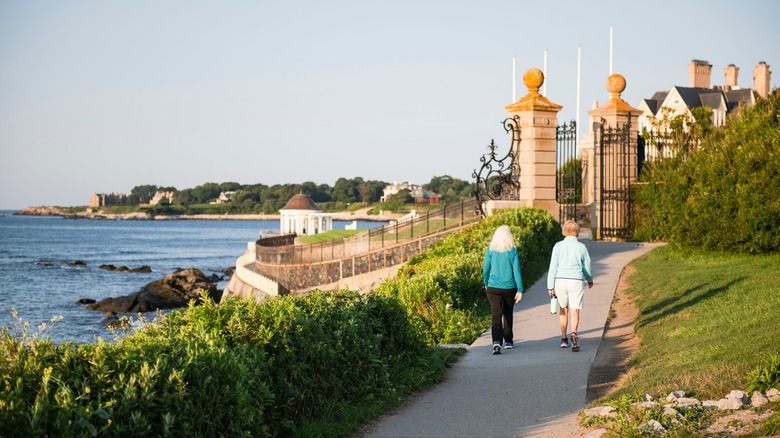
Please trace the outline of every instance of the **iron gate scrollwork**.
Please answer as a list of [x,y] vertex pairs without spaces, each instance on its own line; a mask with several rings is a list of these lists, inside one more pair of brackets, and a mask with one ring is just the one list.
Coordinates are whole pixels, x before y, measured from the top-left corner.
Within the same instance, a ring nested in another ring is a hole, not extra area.
[[475,180],[475,187],[471,194],[477,199],[475,214],[486,216],[482,206],[489,200],[519,200],[520,180],[520,167],[516,154],[519,150],[520,140],[520,120],[519,115],[503,120],[502,125],[507,133],[511,133],[512,141],[506,155],[501,158],[497,158],[496,153],[497,146],[492,139],[488,148],[489,152],[481,157],[482,168],[473,171],[472,176]]
[[582,172],[581,159],[577,153],[577,125],[573,119],[569,124],[565,124],[556,127],[556,200],[559,205],[559,221],[562,225],[567,219],[577,220],[577,204],[582,203]]
[[600,123],[594,123],[594,135],[597,135],[599,176],[598,192],[599,212],[599,239],[631,239],[630,223],[631,219],[631,196],[630,187],[636,172],[637,160],[636,153],[632,154],[631,141],[631,121],[630,116],[626,123],[612,127],[605,126],[606,121],[602,118]]

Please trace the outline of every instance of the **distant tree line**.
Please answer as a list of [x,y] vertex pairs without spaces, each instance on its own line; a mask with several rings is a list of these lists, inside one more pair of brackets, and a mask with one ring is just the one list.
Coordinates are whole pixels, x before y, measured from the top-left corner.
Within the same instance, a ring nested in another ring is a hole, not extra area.
[[[194,205],[208,204],[214,201],[224,192],[235,192],[229,202],[219,206],[220,212],[233,213],[260,213],[273,214],[283,207],[292,196],[300,193],[310,196],[323,210],[341,210],[354,203],[373,204],[379,202],[388,183],[383,181],[365,180],[361,177],[349,178],[339,178],[332,187],[327,184],[318,184],[309,181],[301,184],[278,184],[269,186],[264,184],[240,184],[236,182],[226,182],[220,183],[208,182],[193,188],[178,190],[174,187],[167,187],[152,185],[142,185],[134,187],[128,197],[128,204],[135,205],[148,204],[159,191],[175,193],[173,205],[168,204],[166,199],[158,206],[149,207],[162,211]],[[423,189],[439,194],[442,202],[456,202],[470,195],[471,183],[446,175],[433,177],[429,183],[422,185]],[[410,202],[407,191],[391,198],[394,204]],[[197,211],[187,210],[192,213]]]

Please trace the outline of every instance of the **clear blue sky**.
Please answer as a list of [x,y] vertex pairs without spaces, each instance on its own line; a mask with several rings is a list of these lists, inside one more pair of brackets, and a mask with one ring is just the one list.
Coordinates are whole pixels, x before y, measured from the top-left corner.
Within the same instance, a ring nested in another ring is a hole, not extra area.
[[441,174],[469,180],[492,137],[504,148],[509,143],[500,124],[512,99],[512,55],[517,54],[518,98],[526,93],[520,78],[528,68],[543,68],[543,50],[548,48],[548,99],[564,106],[559,121],[575,119],[578,44],[582,44],[581,123],[593,102],[609,98],[604,85],[609,72],[609,28],[614,32],[614,72],[625,75],[628,85],[623,97],[632,105],[674,85],[688,86],[688,61],[704,59],[713,65],[712,84],[724,83],[723,69],[731,62],[739,67],[739,86],[752,87],[752,68],[763,59],[775,73],[771,86],[780,85],[780,2],[771,0],[622,1],[281,1],[134,1],[0,0],[0,208],[11,209],[34,205],[86,205],[92,192],[128,192],[138,184],[191,188],[206,182],[334,184],[339,177],[424,183]]

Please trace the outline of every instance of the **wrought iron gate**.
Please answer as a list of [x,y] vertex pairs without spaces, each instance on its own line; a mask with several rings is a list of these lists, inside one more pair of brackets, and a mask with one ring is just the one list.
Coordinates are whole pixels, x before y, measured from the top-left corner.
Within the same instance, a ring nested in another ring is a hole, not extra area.
[[632,153],[631,142],[631,121],[630,116],[626,123],[612,127],[605,126],[606,121],[602,118],[600,123],[594,123],[594,133],[597,143],[597,160],[599,181],[597,189],[599,240],[610,239],[631,239],[630,223],[631,219],[631,201],[630,186],[637,172],[637,161],[636,152]]
[[576,122],[572,120],[569,125],[565,124],[556,127],[556,200],[559,205],[559,221],[562,225],[568,219],[578,221],[578,204],[582,202],[582,172],[581,159],[577,153],[577,129]]
[[489,200],[515,200],[519,199],[520,182],[520,167],[516,154],[519,150],[520,144],[520,119],[518,115],[504,120],[502,124],[507,133],[511,133],[512,141],[506,155],[501,158],[496,158],[496,149],[498,148],[493,139],[488,147],[489,152],[481,157],[482,166],[478,171],[474,169],[472,176],[475,180],[475,187],[472,194],[477,200],[475,214],[486,216],[483,207],[484,203]]

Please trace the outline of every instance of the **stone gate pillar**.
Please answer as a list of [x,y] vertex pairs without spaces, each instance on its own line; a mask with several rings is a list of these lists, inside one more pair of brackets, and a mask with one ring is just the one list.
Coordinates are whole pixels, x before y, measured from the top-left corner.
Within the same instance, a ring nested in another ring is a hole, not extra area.
[[540,69],[530,69],[523,76],[524,83],[528,90],[527,94],[516,102],[505,107],[511,117],[518,116],[520,120],[520,136],[519,151],[514,151],[520,166],[520,206],[544,208],[557,219],[560,210],[556,198],[556,131],[558,124],[558,113],[563,107],[551,102],[538,92],[544,81],[544,75]]
[[591,227],[594,237],[601,240],[603,236],[600,227],[600,219],[606,210],[611,212],[613,217],[623,218],[616,223],[611,225],[618,227],[628,227],[628,203],[610,200],[606,200],[602,203],[602,192],[598,189],[602,186],[600,165],[613,170],[609,174],[610,181],[604,181],[606,187],[621,190],[628,190],[631,181],[635,181],[638,175],[637,156],[638,116],[642,114],[641,110],[632,107],[620,97],[626,86],[626,80],[622,75],[614,74],[607,79],[606,88],[610,95],[610,99],[597,108],[587,112],[595,124],[588,129],[595,129],[596,125],[604,118],[604,126],[611,128],[623,127],[630,120],[631,124],[629,128],[627,149],[613,147],[602,157],[599,145],[601,140],[597,132],[594,137],[593,172],[591,172],[595,197],[591,210]]

